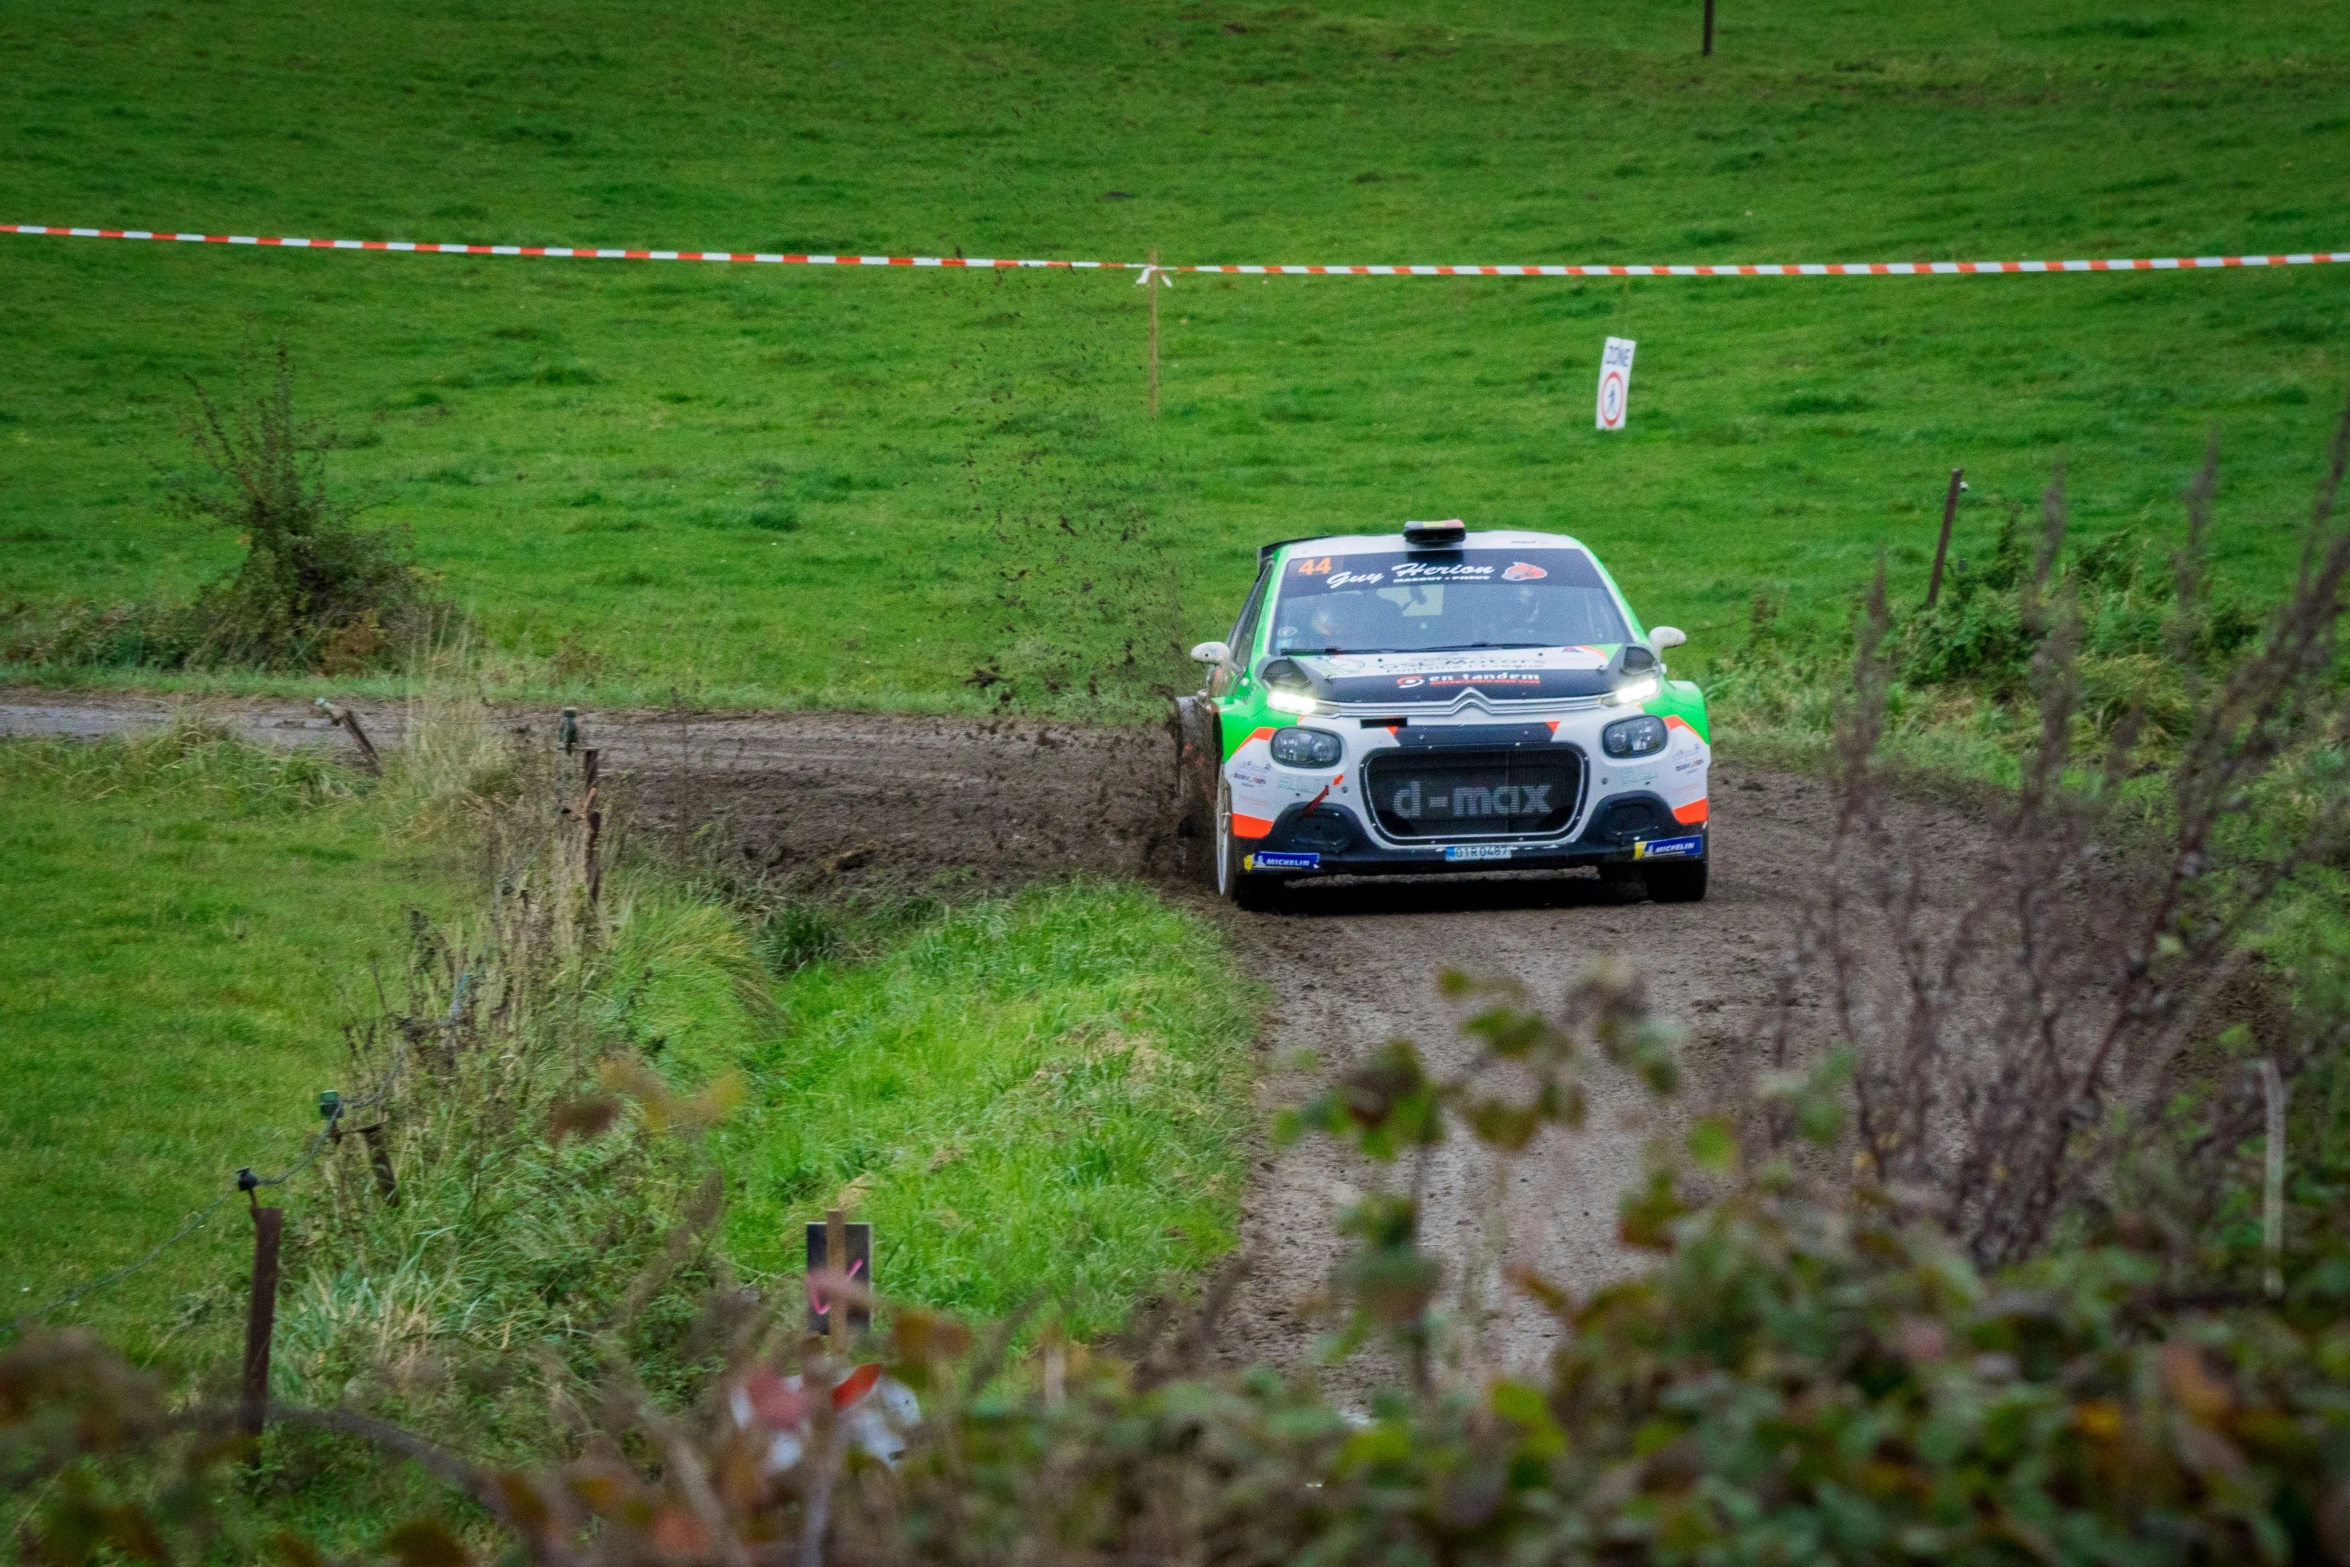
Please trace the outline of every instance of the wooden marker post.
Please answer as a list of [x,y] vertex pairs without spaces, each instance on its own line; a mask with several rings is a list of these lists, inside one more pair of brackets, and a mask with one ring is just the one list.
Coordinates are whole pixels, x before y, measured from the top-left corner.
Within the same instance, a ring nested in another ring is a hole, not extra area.
[[1149,356],[1148,377],[1150,418],[1157,419],[1159,411],[1159,310],[1158,303],[1159,281],[1158,267],[1159,251],[1155,245],[1149,252],[1149,269],[1145,275],[1146,292],[1149,296]]
[[1703,9],[1703,32],[1701,53],[1705,57],[1710,57],[1713,52],[1713,47],[1715,12],[1715,0],[1704,0]]
[[843,1209],[828,1209],[825,1220],[805,1225],[806,1271],[809,1282],[810,1332],[826,1337],[829,1349],[835,1356],[846,1354],[854,1337],[870,1331],[871,1321],[870,1304],[847,1302],[845,1310],[835,1311],[836,1300],[825,1294],[817,1281],[819,1274],[836,1270],[867,1293],[872,1289],[871,1224],[846,1222]]
[[1933,564],[1925,607],[1930,610],[1935,606],[1943,579],[1945,562],[1952,534],[1956,508],[1960,494],[1965,487],[1963,480],[1963,468],[1954,468],[1951,473],[1936,553]]
[[279,1279],[279,1262],[284,1212],[280,1208],[255,1206],[252,1210],[255,1229],[255,1246],[242,1381],[239,1426],[246,1436],[259,1438],[266,1422],[271,1344]]

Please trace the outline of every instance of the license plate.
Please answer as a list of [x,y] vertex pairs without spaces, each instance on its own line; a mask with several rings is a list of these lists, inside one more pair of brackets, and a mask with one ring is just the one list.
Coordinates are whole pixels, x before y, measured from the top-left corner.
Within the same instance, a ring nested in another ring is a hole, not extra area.
[[1510,859],[1514,851],[1511,845],[1452,845],[1445,848],[1446,861],[1495,861]]

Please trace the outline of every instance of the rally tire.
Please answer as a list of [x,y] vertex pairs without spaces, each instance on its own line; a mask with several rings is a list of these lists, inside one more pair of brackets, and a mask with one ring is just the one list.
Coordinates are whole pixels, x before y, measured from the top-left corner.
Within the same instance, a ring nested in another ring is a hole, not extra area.
[[1229,781],[1219,776],[1216,800],[1214,852],[1217,892],[1237,907],[1254,912],[1267,912],[1277,905],[1280,879],[1249,872],[1243,868],[1240,843],[1231,830],[1232,806]]
[[1702,858],[1692,861],[1652,865],[1645,868],[1644,875],[1650,900],[1659,903],[1682,903],[1703,901],[1707,893],[1709,859]]

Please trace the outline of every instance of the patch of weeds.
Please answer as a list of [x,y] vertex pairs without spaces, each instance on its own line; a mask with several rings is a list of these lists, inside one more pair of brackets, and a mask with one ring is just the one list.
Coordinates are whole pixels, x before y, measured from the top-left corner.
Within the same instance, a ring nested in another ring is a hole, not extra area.
[[1768,405],[1768,411],[1785,415],[1815,415],[1849,413],[1863,410],[1869,406],[1867,399],[1855,394],[1801,393]]
[[2063,24],[2049,30],[2047,36],[2064,39],[2106,37],[2137,41],[2182,36],[2195,31],[2195,24],[2185,17],[2171,16],[2112,16]]

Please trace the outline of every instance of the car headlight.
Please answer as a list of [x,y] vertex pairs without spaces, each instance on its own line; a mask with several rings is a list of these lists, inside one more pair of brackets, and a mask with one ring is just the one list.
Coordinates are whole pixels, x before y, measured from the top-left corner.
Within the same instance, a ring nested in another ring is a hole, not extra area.
[[1667,726],[1657,717],[1644,715],[1609,724],[1602,733],[1602,748],[1609,757],[1634,758],[1656,755],[1665,748],[1668,738]]
[[1272,687],[1267,690],[1266,701],[1274,710],[1295,715],[1312,714],[1322,710],[1322,705],[1309,692],[1283,687]]
[[1654,698],[1661,691],[1661,682],[1652,675],[1632,680],[1615,688],[1602,699],[1606,705],[1617,706],[1634,705]]
[[1343,747],[1339,736],[1328,731],[1292,726],[1277,730],[1270,741],[1270,749],[1275,762],[1296,767],[1326,768],[1337,766],[1343,755]]

